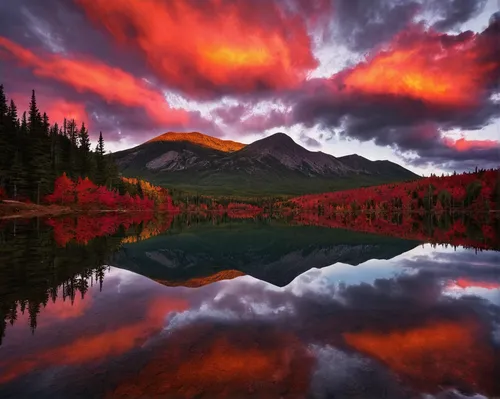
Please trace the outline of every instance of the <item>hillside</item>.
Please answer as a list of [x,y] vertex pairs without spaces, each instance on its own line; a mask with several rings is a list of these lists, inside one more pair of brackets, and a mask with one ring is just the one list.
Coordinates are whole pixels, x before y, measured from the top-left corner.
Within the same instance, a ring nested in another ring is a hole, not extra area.
[[233,152],[242,149],[246,145],[241,143],[229,140],[224,140],[202,134],[198,132],[183,133],[171,132],[167,132],[148,141],[147,143],[156,142],[177,142],[181,141],[190,142],[204,147],[226,152]]
[[321,152],[312,152],[295,143],[290,137],[282,133],[275,134],[247,145],[220,140],[200,133],[167,133],[138,146],[112,155],[124,176],[144,178],[156,184],[204,194],[235,195],[298,195],[308,193],[316,193],[414,179],[419,176],[396,164],[386,161],[373,161],[363,158],[363,165],[353,162],[347,157],[340,158]]

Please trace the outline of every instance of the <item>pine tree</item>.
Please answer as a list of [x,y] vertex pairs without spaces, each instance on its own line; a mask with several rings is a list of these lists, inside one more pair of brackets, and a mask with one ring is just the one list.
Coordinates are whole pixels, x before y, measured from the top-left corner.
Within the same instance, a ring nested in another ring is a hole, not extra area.
[[20,134],[24,136],[26,136],[28,132],[28,128],[26,111],[24,111],[22,116],[20,128]]
[[49,136],[49,130],[50,128],[49,119],[46,113],[44,111],[42,118],[42,132],[44,135],[45,136]]
[[20,151],[22,144],[20,133],[20,125],[18,117],[17,107],[13,99],[11,99],[8,114],[8,120],[7,122],[10,133],[9,141],[7,149],[8,153],[7,157],[10,167],[10,174],[8,182],[9,183],[8,190],[8,194],[17,199],[17,193],[19,185],[21,184],[24,177],[22,159]]
[[97,166],[96,175],[96,184],[101,185],[106,185],[108,178],[108,171],[107,164],[105,156],[104,142],[102,132],[100,132],[98,143],[96,147],[96,168]]
[[13,99],[11,99],[9,108],[8,113],[8,123],[10,128],[17,133],[19,131],[20,125],[18,116],[17,107]]
[[80,173],[81,177],[92,177],[93,175],[91,153],[91,147],[89,135],[84,123],[82,123],[79,133],[79,151]]
[[45,123],[48,127],[48,118],[45,114],[45,121],[43,120],[37,105],[35,91],[33,90],[29,108],[28,121],[28,132],[29,138],[25,143],[28,155],[26,168],[28,194],[32,199],[38,203],[43,196],[51,191],[51,184],[53,178],[50,174],[50,146],[48,140],[48,132],[45,134]]
[[2,122],[3,118],[7,113],[8,109],[7,106],[7,102],[4,90],[4,88],[3,84],[0,84],[0,123]]
[[9,136],[13,133],[8,130],[8,110],[6,97],[4,91],[3,85],[0,85],[0,187],[4,188],[8,176],[9,160],[10,156],[9,155]]
[[78,162],[78,134],[76,126],[76,121],[73,119],[67,123],[66,128],[66,133],[69,139],[68,162],[68,174],[71,178],[75,178],[79,175],[78,171],[79,167]]
[[32,90],[32,95],[29,107],[28,122],[28,130],[31,136],[41,133],[42,127],[42,119],[37,105],[36,100],[35,90]]

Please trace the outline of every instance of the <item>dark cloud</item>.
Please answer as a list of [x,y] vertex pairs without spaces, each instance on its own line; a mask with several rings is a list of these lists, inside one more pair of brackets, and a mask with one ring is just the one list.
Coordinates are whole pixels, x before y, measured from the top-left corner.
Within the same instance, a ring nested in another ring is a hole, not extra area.
[[333,7],[332,20],[328,32],[334,37],[330,40],[334,40],[357,52],[364,52],[369,51],[390,40],[394,35],[403,30],[413,22],[431,15],[438,20],[432,27],[443,32],[458,27],[480,13],[484,8],[487,0],[373,0],[369,2],[362,0],[332,0]]
[[[46,0],[7,0],[0,3],[0,37],[20,46],[15,54],[3,44],[0,48],[0,73],[8,91],[17,96],[36,88],[45,108],[58,118],[73,105],[75,114],[88,119],[92,133],[101,130],[113,141],[124,137],[136,142],[167,130],[198,130],[211,135],[260,133],[269,129],[302,124],[306,127],[319,126],[335,132],[340,136],[392,146],[402,153],[414,151],[421,158],[408,161],[416,165],[432,164],[457,169],[476,165],[480,159],[493,166],[497,155],[494,148],[459,151],[448,146],[442,140],[443,133],[450,129],[479,130],[500,115],[500,104],[491,100],[491,94],[499,92],[500,66],[498,62],[500,25],[494,18],[488,29],[478,36],[469,31],[455,36],[424,33],[413,25],[416,20],[429,16],[436,21],[433,28],[444,31],[458,27],[484,9],[485,0],[373,0],[368,3],[362,0],[300,0],[247,2],[243,0],[210,2],[186,1],[159,3],[154,12],[138,3],[129,10],[116,0]],[[312,50],[333,44],[345,45],[351,50],[370,53],[370,60],[379,55],[378,50],[408,49],[420,45],[430,58],[421,60],[424,69],[428,69],[433,56],[442,74],[451,69],[457,92],[468,93],[477,100],[470,104],[452,104],[432,100],[431,96],[400,95],[390,91],[352,89],[349,79],[358,68],[363,75],[363,64],[347,69],[329,79],[302,80],[317,64]],[[240,102],[236,106],[217,109],[214,114],[226,126],[219,126],[199,112],[187,112],[170,120],[161,104],[168,90],[199,98],[217,100],[229,95]],[[460,87],[460,76],[452,65],[460,65],[460,59],[451,57],[449,64],[439,64],[443,54],[434,54],[432,49],[439,46],[451,54],[461,47],[479,50],[475,61],[479,65],[496,65],[493,69],[472,70],[468,64],[463,64],[463,75],[474,76],[480,89],[476,92],[468,86]],[[272,67],[257,67],[249,61],[264,62],[259,53],[239,51],[239,39],[248,44],[248,36],[261,51],[270,36],[275,38],[269,50]],[[231,37],[231,45],[220,54],[204,55],[195,51],[200,40],[226,43],[224,37]],[[271,109],[266,113],[252,113],[254,105],[271,96],[292,108],[292,112]],[[92,71],[96,73],[70,77],[60,60],[78,60],[81,71]],[[173,28],[168,35],[154,23],[169,19],[173,16]],[[129,77],[134,79],[136,98],[122,88]],[[418,137],[430,124],[435,130],[424,144]],[[303,142],[310,147],[320,147],[317,138],[302,136]],[[37,57],[35,61],[20,57],[21,50],[30,50]],[[97,72],[105,73],[104,85],[91,87],[81,82],[96,82],[104,77]],[[237,24],[226,25],[227,15],[232,15]],[[218,64],[225,57],[235,65],[230,66]],[[124,73],[119,80],[110,67]]]
[[427,0],[424,4],[428,10],[437,14],[440,19],[432,26],[436,29],[443,31],[447,31],[451,29],[459,27],[461,25],[477,15],[484,10],[487,0],[450,0],[446,1],[438,0]]
[[[437,165],[446,164],[451,170],[460,165],[498,166],[498,146],[494,142],[466,140],[460,148],[456,146],[442,133],[451,129],[476,130],[484,128],[500,115],[500,104],[493,100],[493,94],[499,92],[500,63],[497,55],[500,51],[500,24],[495,22],[478,36],[468,32],[457,35],[436,35],[417,26],[400,35],[391,46],[390,50],[376,54],[365,63],[359,64],[327,79],[317,79],[308,81],[303,89],[293,95],[295,103],[290,120],[294,123],[301,123],[307,127],[319,126],[328,129],[335,130],[340,137],[347,137],[365,141],[373,140],[377,145],[394,147],[402,151],[413,151],[422,158],[412,161],[419,165],[430,163]],[[415,79],[435,79],[430,63],[441,81],[421,89],[417,86],[407,85],[405,79],[415,73]],[[434,91],[438,84],[451,85],[446,91]],[[395,68],[385,75],[388,64]],[[456,69],[459,62],[466,69]],[[405,60],[408,51],[413,55]]]
[[109,65],[120,67],[138,76],[151,77],[151,72],[147,69],[145,60],[136,52],[132,49],[117,46],[109,35],[95,28],[75,2],[66,0],[49,0],[42,2],[35,0],[4,0],[0,6],[0,35],[7,38],[24,47],[32,49],[43,49],[50,52],[56,52],[65,55],[83,54],[102,61]]
[[339,42],[345,45],[354,51],[363,52],[369,50],[390,39],[398,32],[404,29],[412,20],[420,8],[420,3],[413,1],[375,0],[368,2],[361,0],[336,0],[334,7],[334,18],[336,29],[334,36]]

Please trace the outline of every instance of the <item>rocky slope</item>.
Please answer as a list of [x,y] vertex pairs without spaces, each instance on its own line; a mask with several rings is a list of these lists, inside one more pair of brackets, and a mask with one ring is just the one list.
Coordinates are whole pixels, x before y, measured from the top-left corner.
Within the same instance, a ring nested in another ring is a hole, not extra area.
[[356,155],[338,158],[322,152],[312,152],[295,143],[290,137],[282,133],[275,134],[247,145],[215,138],[198,133],[175,133],[169,132],[134,148],[112,154],[124,176],[145,178],[157,184],[201,192],[222,194],[243,193],[250,194],[269,193],[296,194],[317,192],[414,179],[419,176],[398,165],[387,161],[371,161]]

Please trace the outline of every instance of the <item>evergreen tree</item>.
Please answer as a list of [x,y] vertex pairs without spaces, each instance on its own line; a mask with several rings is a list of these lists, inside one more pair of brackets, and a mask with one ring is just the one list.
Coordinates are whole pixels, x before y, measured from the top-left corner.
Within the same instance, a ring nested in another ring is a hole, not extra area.
[[41,198],[52,190],[52,186],[53,178],[50,174],[50,148],[48,140],[48,133],[44,131],[46,124],[48,127],[48,118],[45,114],[45,121],[42,117],[37,105],[35,91],[33,90],[29,108],[28,121],[28,139],[25,143],[27,156],[26,171],[28,196],[39,204]]
[[8,129],[8,111],[7,100],[4,91],[3,85],[0,85],[0,187],[4,187],[8,176],[9,160],[9,142],[11,138],[8,136],[12,133]]
[[97,146],[96,147],[96,180],[96,184],[101,185],[106,185],[109,176],[108,175],[107,161],[105,157],[104,141],[103,139],[102,132],[100,132]]
[[36,100],[35,90],[33,90],[31,99],[29,107],[28,122],[28,130],[31,136],[41,133],[42,127],[42,119],[37,105]]
[[79,149],[80,175],[83,177],[91,177],[93,176],[91,152],[91,147],[89,135],[84,123],[82,123],[79,133]]
[[42,132],[44,135],[45,136],[49,136],[49,130],[50,128],[49,119],[46,113],[44,111],[42,118]]
[[28,132],[28,128],[26,111],[24,111],[23,114],[21,121],[20,130],[20,134],[24,137],[26,136]]
[[9,108],[7,116],[8,116],[8,125],[12,132],[13,131],[17,133],[18,133],[20,126],[18,115],[17,107],[13,99],[11,99]]
[[71,178],[75,178],[79,175],[78,170],[78,158],[77,160],[78,152],[78,135],[75,119],[69,121],[66,126],[67,130],[66,132],[70,142],[69,145],[69,149],[68,153],[69,157],[68,168],[69,166],[68,174]]

